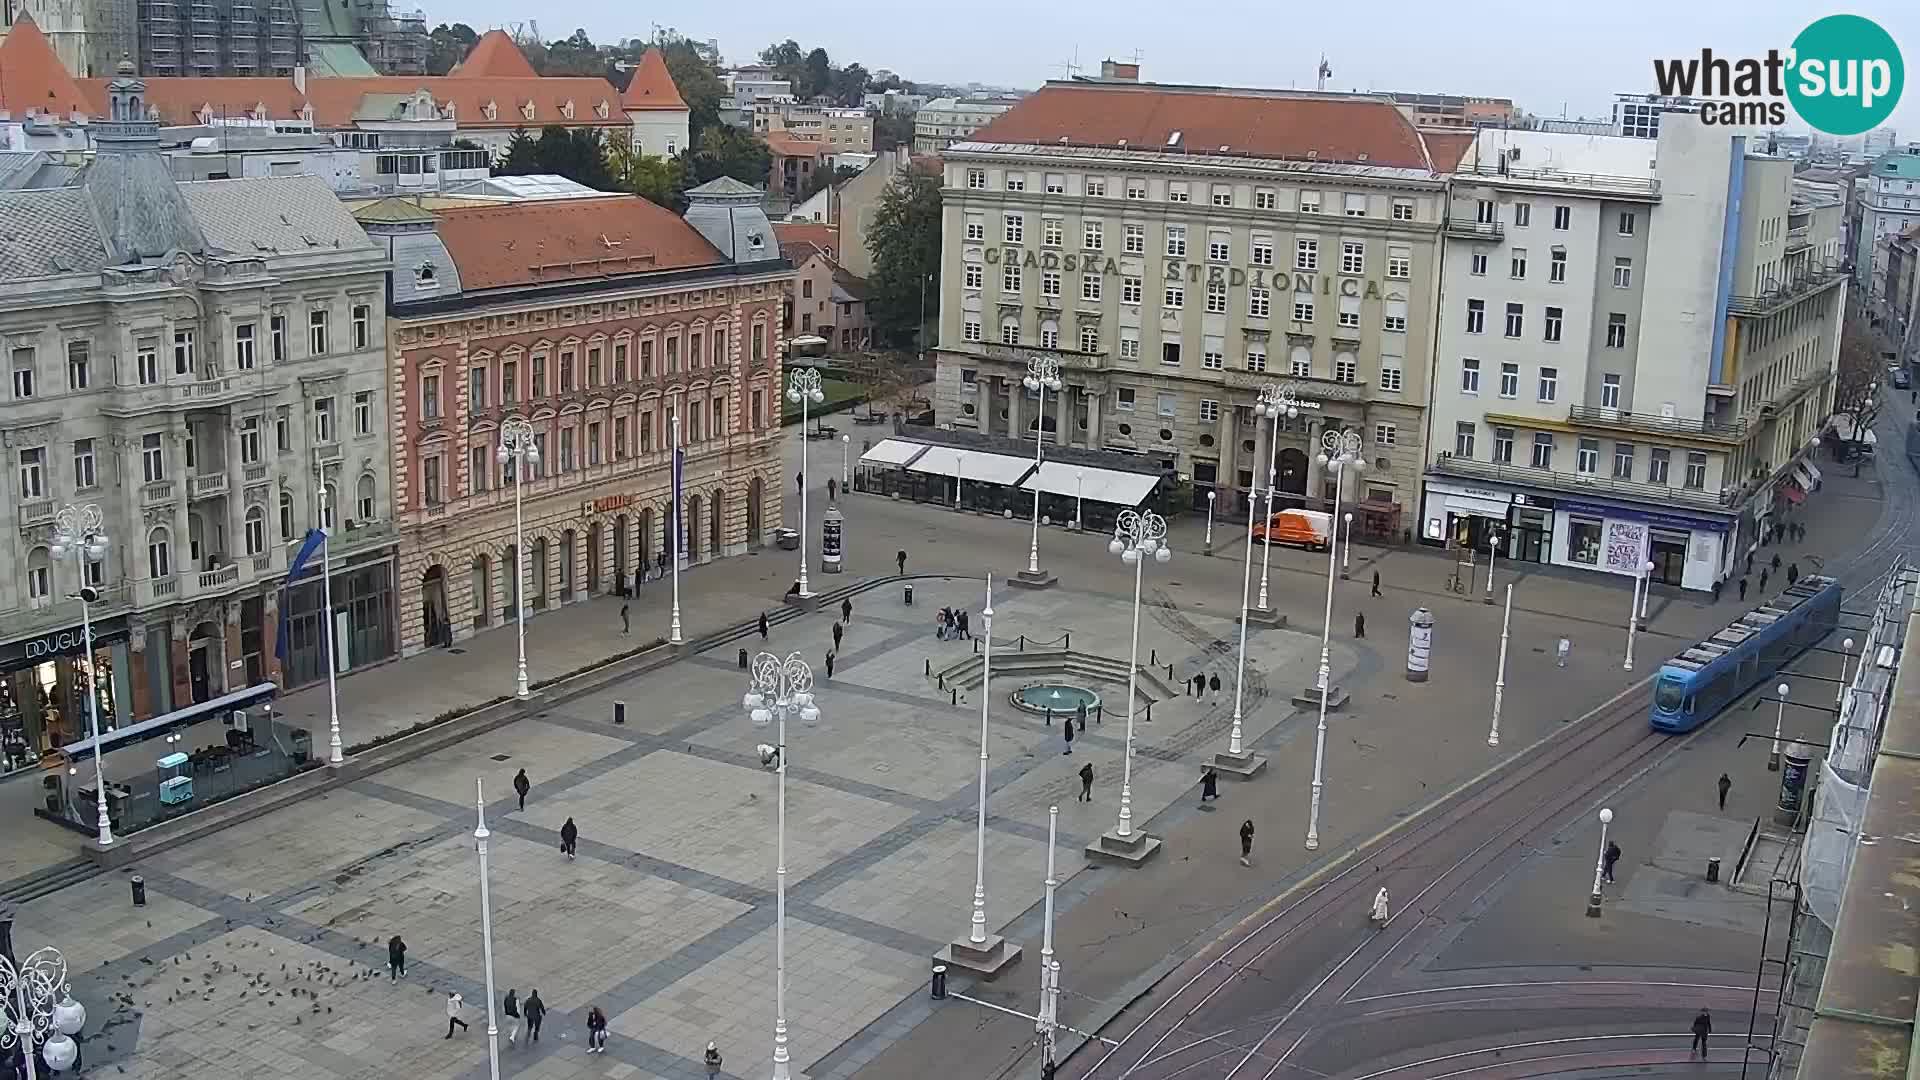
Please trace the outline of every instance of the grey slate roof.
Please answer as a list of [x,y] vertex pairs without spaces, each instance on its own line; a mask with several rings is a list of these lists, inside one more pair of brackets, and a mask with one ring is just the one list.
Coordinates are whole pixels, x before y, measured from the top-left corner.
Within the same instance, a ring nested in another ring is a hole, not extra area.
[[750,196],[758,198],[764,195],[763,191],[729,176],[723,175],[711,181],[687,190],[685,194],[689,195],[718,196]]
[[111,151],[103,148],[80,174],[78,184],[90,200],[103,240],[114,262],[124,264],[168,257],[175,252],[204,252],[207,242],[177,191],[165,158],[156,151]]
[[0,280],[46,277],[82,270],[97,270],[111,263],[90,203],[83,192],[75,187],[0,193]]
[[274,254],[289,255],[371,248],[375,246],[345,206],[321,177],[303,175],[189,182],[176,185],[211,248],[242,254]]

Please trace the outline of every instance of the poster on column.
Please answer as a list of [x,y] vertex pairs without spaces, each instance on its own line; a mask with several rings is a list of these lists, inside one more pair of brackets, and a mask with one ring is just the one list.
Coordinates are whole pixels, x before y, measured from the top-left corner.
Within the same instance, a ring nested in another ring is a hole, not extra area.
[[1636,574],[1645,561],[1649,542],[1649,526],[1642,521],[1607,520],[1604,549],[1604,566],[1609,572]]

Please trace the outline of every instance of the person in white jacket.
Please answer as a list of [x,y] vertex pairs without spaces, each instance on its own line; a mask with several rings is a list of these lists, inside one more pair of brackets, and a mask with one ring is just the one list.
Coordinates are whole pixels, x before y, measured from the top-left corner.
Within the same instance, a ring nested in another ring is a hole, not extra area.
[[448,1020],[446,1039],[452,1039],[456,1025],[463,1032],[467,1031],[469,1026],[461,1017],[461,1013],[464,1007],[463,996],[456,992],[448,994],[446,1004],[446,1012]]

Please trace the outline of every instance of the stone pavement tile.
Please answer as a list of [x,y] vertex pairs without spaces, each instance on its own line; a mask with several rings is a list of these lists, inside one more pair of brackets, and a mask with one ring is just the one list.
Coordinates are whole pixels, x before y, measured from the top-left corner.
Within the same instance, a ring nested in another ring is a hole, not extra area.
[[62,950],[73,974],[78,975],[120,959],[215,917],[212,913],[149,888],[146,907],[133,908],[126,874],[105,874],[26,903],[17,912],[12,939],[19,957],[48,944]]
[[[716,762],[664,750],[612,770],[553,799],[529,804],[525,817],[531,824],[555,830],[571,814],[583,836],[737,882],[772,887],[776,809],[775,776],[767,771]],[[878,801],[799,781],[788,777],[788,867],[791,881],[802,878],[911,817],[910,812]],[[773,738],[771,727],[761,732],[743,717],[736,724],[743,745]],[[806,726],[791,721],[788,732],[798,760],[807,734]]]
[[[685,724],[701,720],[715,710],[731,704],[737,711],[747,680],[743,672],[717,670],[711,666],[681,662],[642,678],[625,680],[558,706],[556,710],[565,716],[594,723],[612,724],[612,703],[618,699],[627,705],[625,729],[633,733],[658,735]],[[712,656],[723,656],[731,667],[734,655],[732,646],[710,652]],[[751,647],[744,640],[739,647]],[[818,657],[808,658],[818,664]]]
[[148,864],[212,890],[237,897],[263,897],[304,883],[315,876],[354,865],[380,849],[440,823],[440,816],[345,790],[334,790],[302,801],[297,804],[236,823],[214,834],[148,858]]
[[[575,1007],[745,911],[747,906],[591,858],[567,862],[555,847],[495,832],[490,843],[490,880],[497,982],[502,995],[508,987],[539,988],[552,1009],[564,1011]],[[476,861],[471,837],[463,834],[407,853],[285,908],[288,914],[377,945],[397,931],[407,940],[410,958],[481,981],[484,974]],[[369,949],[369,963],[384,962],[384,950]]]
[[[735,1075],[756,1075],[770,1056],[774,1016],[775,931],[769,927],[715,960],[706,963],[652,997],[612,1019],[611,1030],[695,1057],[709,1040],[717,1041]],[[789,917],[786,939],[789,1047],[797,1074],[925,982],[926,959],[869,943]]]
[[[383,773],[380,779],[401,790],[443,801],[455,807],[472,808],[475,796],[475,777],[486,780],[485,792],[490,805],[515,798],[511,781],[517,769],[525,768],[532,783],[531,798],[539,798],[542,784],[570,773],[574,769],[629,746],[627,740],[591,734],[530,718],[490,732],[484,737],[457,743],[412,762],[406,769]],[[493,760],[504,754],[505,760]]]
[[[822,906],[912,932],[934,941],[946,941],[966,934],[971,910],[975,869],[975,828],[970,821],[944,823],[903,849],[861,870],[817,899]],[[995,933],[1043,892],[1046,866],[1046,844],[991,831],[987,834],[988,930]],[[1058,880],[1064,882],[1086,865],[1082,851],[1063,842],[1055,860]]]
[[[971,774],[977,759],[977,723],[956,725],[953,730],[929,730],[929,720],[942,715],[931,710],[917,714],[854,693],[836,692],[836,686],[851,683],[851,679],[820,687],[815,693],[823,717],[811,728],[788,722],[796,772],[801,766],[860,784],[879,786],[927,800],[945,799]],[[721,724],[692,738],[696,745],[735,754],[750,752],[753,742],[776,740],[765,732],[755,736],[746,721]]]

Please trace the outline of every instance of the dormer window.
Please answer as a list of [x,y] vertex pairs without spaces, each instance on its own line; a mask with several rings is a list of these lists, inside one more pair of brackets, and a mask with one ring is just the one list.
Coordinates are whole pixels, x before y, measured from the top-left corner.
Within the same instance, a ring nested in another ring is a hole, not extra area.
[[252,118],[257,121],[263,121],[267,120],[269,115],[267,106],[262,102],[257,102],[252,114]]
[[207,125],[211,123],[214,115],[210,105],[203,105],[195,114],[198,123],[202,125]]
[[485,104],[482,109],[483,114],[488,121],[493,121],[497,119],[498,111],[496,102],[492,100],[488,100]]
[[756,232],[748,234],[747,239],[749,247],[757,252],[764,247],[764,239],[762,235]]
[[437,289],[437,273],[432,263],[422,263],[415,271],[415,288],[417,292],[425,292]]
[[534,120],[536,109],[535,103],[531,100],[527,100],[520,105],[520,111],[524,119],[529,120]]
[[567,100],[561,104],[560,110],[563,118],[570,120],[574,118],[575,110],[573,101]]
[[609,116],[609,102],[602,100],[595,104],[594,111],[597,117],[604,120]]

